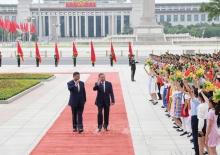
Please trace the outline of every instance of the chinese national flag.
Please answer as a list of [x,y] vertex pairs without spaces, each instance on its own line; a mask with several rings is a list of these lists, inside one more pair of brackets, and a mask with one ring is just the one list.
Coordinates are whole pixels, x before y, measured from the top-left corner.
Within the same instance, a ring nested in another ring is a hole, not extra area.
[[133,55],[133,50],[132,49],[131,42],[129,42],[129,56]]
[[116,62],[117,61],[114,49],[112,42],[111,43],[111,51],[112,59]]
[[75,44],[73,41],[73,56],[76,57],[78,56],[78,52]]
[[22,60],[23,61],[24,61],[23,52],[20,44],[18,40],[17,45],[17,52],[18,54]]
[[91,47],[91,62],[94,63],[96,62],[96,57],[94,49],[93,43],[92,40],[90,45]]
[[35,53],[37,59],[38,57],[40,64],[42,61],[39,49],[38,44],[36,41],[35,46]]
[[58,48],[57,43],[55,43],[55,55],[57,59],[58,63],[60,59]]

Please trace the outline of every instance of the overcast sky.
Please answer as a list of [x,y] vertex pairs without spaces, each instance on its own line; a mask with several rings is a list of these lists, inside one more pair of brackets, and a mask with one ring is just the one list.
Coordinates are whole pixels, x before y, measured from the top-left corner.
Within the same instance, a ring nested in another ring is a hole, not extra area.
[[[164,3],[162,2],[169,2],[167,3],[174,2],[193,2],[191,1],[196,2],[206,2],[209,0],[156,0],[157,3],[160,2]],[[17,0],[0,0],[1,5],[2,4],[7,3],[8,4],[13,3],[17,3]],[[36,2],[38,2],[38,0],[33,0]],[[132,0],[128,0],[126,1],[130,1]]]

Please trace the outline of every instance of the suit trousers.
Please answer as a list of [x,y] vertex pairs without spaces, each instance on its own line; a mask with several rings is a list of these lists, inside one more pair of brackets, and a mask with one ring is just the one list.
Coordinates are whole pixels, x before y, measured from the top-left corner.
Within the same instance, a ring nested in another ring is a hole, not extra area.
[[[98,127],[99,129],[102,128],[103,125],[105,129],[106,128],[107,128],[109,124],[109,117],[110,105],[109,105],[103,104],[105,105],[98,106],[98,114],[97,118],[98,122]],[[104,125],[103,122],[103,109],[104,111]]]
[[79,105],[75,106],[71,106],[72,114],[72,121],[73,129],[83,129],[83,118],[82,114],[83,116],[84,105]]
[[134,78],[136,69],[131,69],[131,79],[133,82]]
[[192,134],[193,138],[193,142],[195,151],[195,155],[199,155],[199,151],[198,138],[198,120],[197,116],[192,116],[191,119]]

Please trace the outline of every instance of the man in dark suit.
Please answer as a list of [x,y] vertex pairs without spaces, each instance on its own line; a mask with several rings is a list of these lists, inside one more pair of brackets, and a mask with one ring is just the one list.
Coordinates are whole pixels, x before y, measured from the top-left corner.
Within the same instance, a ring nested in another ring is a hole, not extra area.
[[78,72],[74,72],[73,75],[73,80],[72,80],[67,83],[68,89],[70,92],[69,105],[71,108],[72,112],[72,116],[73,132],[77,132],[78,131],[79,133],[83,132],[83,116],[84,105],[86,101],[86,93],[84,84],[81,80],[80,82],[80,73]]
[[137,63],[139,62],[135,60],[134,55],[132,55],[131,58],[130,62],[131,68],[131,81],[134,82],[135,81],[134,78],[136,70],[136,63]]
[[[109,115],[110,105],[114,105],[115,103],[114,95],[112,86],[111,82],[106,81],[105,79],[105,75],[102,73],[100,73],[98,77],[98,82],[96,82],[94,87],[93,90],[96,91],[97,91],[97,95],[95,103],[97,105],[98,109],[98,117],[97,115],[98,123],[98,132],[100,132],[102,128],[102,127],[106,130],[104,131],[108,131],[109,119]],[[103,109],[104,111],[104,125],[103,122]]]

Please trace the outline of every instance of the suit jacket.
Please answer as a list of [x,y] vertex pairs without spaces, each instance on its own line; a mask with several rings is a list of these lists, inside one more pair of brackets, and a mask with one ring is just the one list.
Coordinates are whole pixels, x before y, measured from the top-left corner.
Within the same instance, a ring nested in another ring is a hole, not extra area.
[[139,63],[137,61],[133,60],[130,61],[131,65],[131,70],[136,70],[136,63]]
[[95,83],[95,85],[93,89],[95,91],[97,91],[97,95],[95,103],[98,106],[102,106],[105,105],[103,104],[110,105],[110,99],[111,101],[111,102],[115,103],[115,100],[112,86],[111,82],[105,81],[105,92],[102,85],[102,84]]
[[79,83],[80,91],[79,91],[77,86],[75,86],[75,82],[72,80],[67,83],[68,89],[70,92],[69,102],[68,104],[73,107],[75,106],[84,105],[86,101],[86,93],[84,84],[81,80]]

